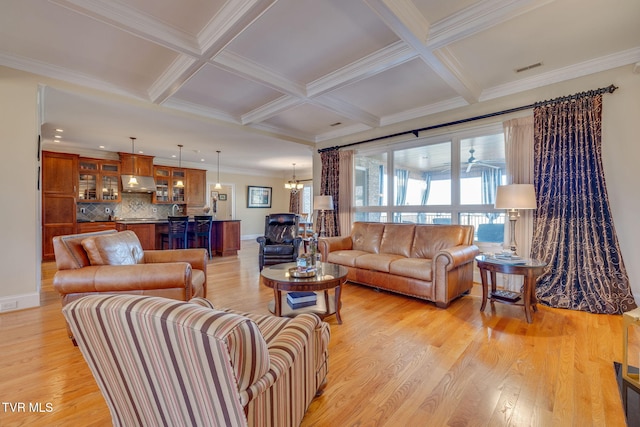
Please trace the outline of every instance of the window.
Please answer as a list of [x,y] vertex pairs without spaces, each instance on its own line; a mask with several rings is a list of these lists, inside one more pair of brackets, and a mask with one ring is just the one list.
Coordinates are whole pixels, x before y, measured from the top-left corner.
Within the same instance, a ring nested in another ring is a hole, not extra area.
[[[397,222],[440,224],[456,223],[474,225],[477,233],[479,224],[504,224],[505,218],[504,212],[494,209],[496,186],[506,183],[506,171],[504,141],[501,125],[494,125],[403,143],[397,143],[392,146],[359,151],[355,157],[354,219],[358,221]],[[495,236],[487,232],[486,236]]]

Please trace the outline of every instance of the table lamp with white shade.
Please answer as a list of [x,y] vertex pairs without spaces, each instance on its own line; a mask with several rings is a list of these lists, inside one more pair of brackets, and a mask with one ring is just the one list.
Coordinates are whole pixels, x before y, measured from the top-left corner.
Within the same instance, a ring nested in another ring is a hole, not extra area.
[[516,252],[515,225],[520,215],[519,210],[528,209],[536,209],[536,200],[534,186],[531,184],[512,184],[510,185],[498,186],[496,195],[495,204],[496,209],[507,209],[510,223],[510,249],[514,255]]
[[325,225],[325,217],[326,211],[330,211],[334,210],[334,206],[332,196],[328,195],[323,195],[319,196],[314,196],[314,209],[319,211],[319,216],[318,220],[319,224],[319,236],[325,236],[326,232],[324,229]]

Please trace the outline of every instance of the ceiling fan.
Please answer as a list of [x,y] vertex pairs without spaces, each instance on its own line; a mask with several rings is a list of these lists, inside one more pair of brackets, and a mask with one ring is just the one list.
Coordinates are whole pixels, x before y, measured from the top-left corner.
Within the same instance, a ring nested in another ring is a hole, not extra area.
[[474,157],[475,150],[473,147],[469,149],[470,156],[467,161],[467,166],[466,173],[469,173],[474,164],[475,165],[498,169],[501,167],[487,163],[486,162],[478,161],[478,159]]

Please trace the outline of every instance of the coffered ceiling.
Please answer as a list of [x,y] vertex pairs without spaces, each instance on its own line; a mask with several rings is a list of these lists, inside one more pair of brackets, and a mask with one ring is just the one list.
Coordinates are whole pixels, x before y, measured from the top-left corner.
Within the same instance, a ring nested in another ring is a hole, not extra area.
[[99,90],[84,92],[48,84],[43,90],[43,137],[46,144],[53,144],[54,128],[64,129],[60,145],[114,151],[130,151],[130,136],[137,136],[137,149],[166,160],[177,153],[177,144],[184,144],[183,161],[216,164],[215,150],[221,150],[225,169],[288,174],[294,161],[299,172],[310,169],[312,152],[318,142],[453,109],[603,70],[640,62],[640,0],[448,0],[81,0],[12,0],[3,2],[0,18],[0,64]]

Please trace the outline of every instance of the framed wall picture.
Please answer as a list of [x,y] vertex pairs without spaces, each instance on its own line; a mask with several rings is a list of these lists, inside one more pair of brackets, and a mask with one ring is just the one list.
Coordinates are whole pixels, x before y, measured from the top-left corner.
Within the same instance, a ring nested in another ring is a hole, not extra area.
[[227,195],[226,193],[223,193],[219,194],[219,200],[222,201],[226,201],[227,199]]
[[248,191],[247,208],[271,208],[272,191],[272,187],[252,186],[248,186]]

